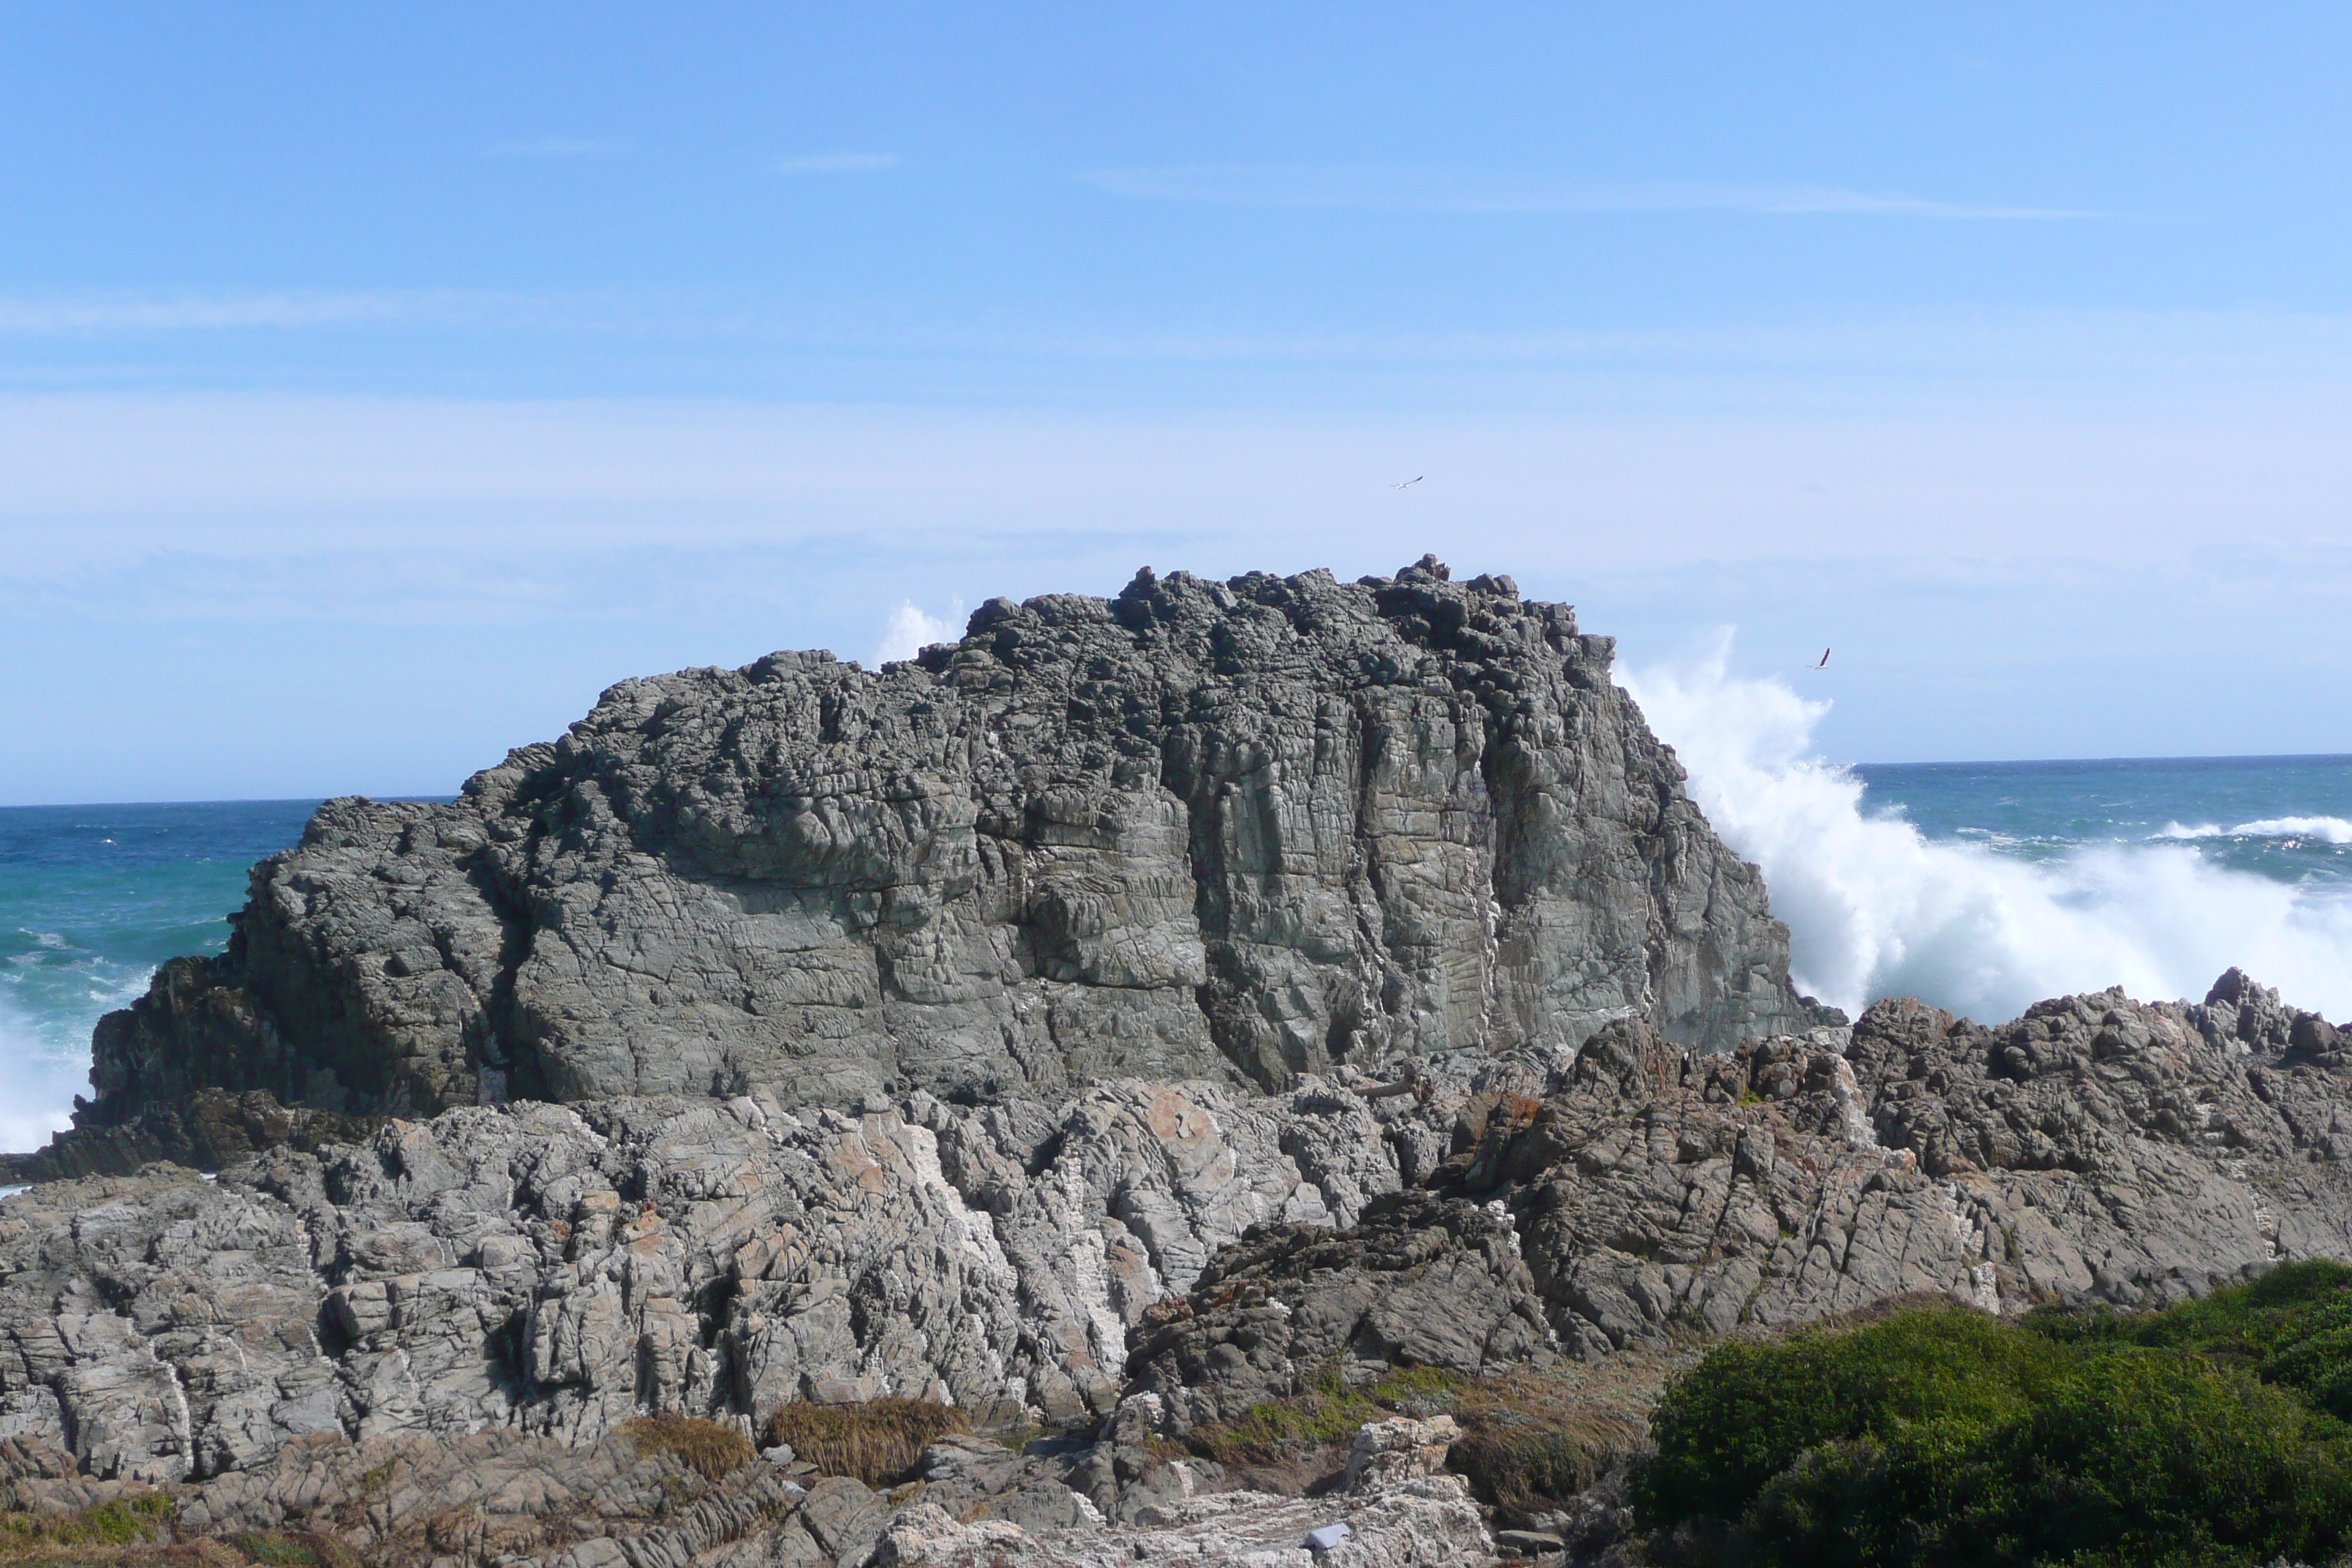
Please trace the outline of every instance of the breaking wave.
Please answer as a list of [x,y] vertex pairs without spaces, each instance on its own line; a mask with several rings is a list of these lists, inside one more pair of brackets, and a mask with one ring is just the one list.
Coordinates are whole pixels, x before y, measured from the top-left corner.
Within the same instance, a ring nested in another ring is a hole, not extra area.
[[2053,858],[2022,860],[1986,839],[1930,839],[1897,813],[1867,809],[1861,778],[1811,753],[1811,736],[1830,704],[1802,698],[1781,680],[1731,675],[1728,640],[1697,662],[1625,673],[1622,682],[1690,773],[1689,791],[1726,841],[1765,871],[1774,913],[1791,927],[1793,974],[1800,987],[1853,1013],[1875,997],[1907,994],[1985,1021],[2006,1020],[2042,998],[2119,984],[2139,999],[2200,998],[2221,971],[2238,964],[2294,1004],[2341,1018],[2352,1014],[2352,897],[2324,888],[2282,882],[2209,863],[2196,841],[2210,837],[2352,837],[2352,824],[2336,817],[2284,817],[2228,827],[2169,829],[2154,843],[2084,845]]
[[46,1145],[51,1134],[70,1125],[70,1106],[75,1094],[89,1091],[89,1059],[86,1041],[79,1050],[60,1051],[37,1026],[0,992],[0,1151],[26,1152]]
[[2332,816],[2267,818],[2228,826],[2211,824],[2190,826],[2173,822],[2150,837],[2162,840],[2190,841],[2212,838],[2256,838],[2315,839],[2334,845],[2352,844],[2352,821]]

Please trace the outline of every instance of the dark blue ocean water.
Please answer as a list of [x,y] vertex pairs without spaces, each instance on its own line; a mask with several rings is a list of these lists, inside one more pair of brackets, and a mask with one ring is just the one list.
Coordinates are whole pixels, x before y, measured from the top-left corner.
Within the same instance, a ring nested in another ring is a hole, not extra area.
[[[2331,912],[2352,893],[2352,756],[1858,766],[1849,771],[1866,786],[1856,809],[1839,805],[1791,847],[1739,847],[1773,866],[1790,859],[1841,867],[1825,895],[1774,870],[1775,908],[1794,926],[1799,961],[1828,973],[1841,961],[1878,985],[1925,994],[1945,987],[1992,1007],[2063,988],[2129,981],[2143,952],[2171,991],[2183,991],[2231,952],[2233,924],[2263,936],[2317,1006],[2339,971],[2352,994],[2352,950]],[[86,1089],[89,1034],[100,1014],[131,1001],[165,957],[220,952],[255,860],[295,844],[316,801],[0,808],[0,1149],[31,1148],[63,1122],[74,1094]],[[2082,951],[2083,974],[2035,965],[2059,948]],[[1891,812],[1916,829],[1916,844],[1868,827]],[[2024,881],[1986,884],[1983,868],[2006,864]],[[2019,974],[2008,992],[1982,978],[2005,964]]]

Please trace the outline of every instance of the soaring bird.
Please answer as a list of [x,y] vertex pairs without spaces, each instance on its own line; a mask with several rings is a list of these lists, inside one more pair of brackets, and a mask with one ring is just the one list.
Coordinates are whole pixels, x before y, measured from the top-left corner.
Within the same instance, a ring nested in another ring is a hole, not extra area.
[[1830,658],[1830,648],[1825,647],[1819,662],[1811,668],[1816,670],[1825,669]]
[[1393,484],[1390,488],[1402,489],[1421,481],[1425,476],[1416,476],[1412,479]]

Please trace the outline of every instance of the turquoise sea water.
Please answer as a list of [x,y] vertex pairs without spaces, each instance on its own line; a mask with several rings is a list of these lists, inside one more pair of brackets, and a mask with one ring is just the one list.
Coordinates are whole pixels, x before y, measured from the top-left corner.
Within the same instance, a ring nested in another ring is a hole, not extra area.
[[64,1121],[74,1094],[86,1091],[89,1032],[100,1016],[138,996],[159,963],[174,955],[220,952],[228,935],[226,914],[243,902],[250,864],[297,841],[316,801],[0,808],[0,1148],[19,1150],[36,1145]]
[[2054,860],[2092,846],[2193,844],[2207,863],[2284,882],[2352,887],[2352,755],[1866,765],[1850,770],[1868,785],[1864,809],[1896,808],[1928,838],[1972,842],[2028,860]]
[[[1777,911],[1793,926],[1800,978],[1853,972],[1849,995],[1816,980],[1817,990],[1844,1003],[1898,990],[1984,1016],[2002,1016],[2039,995],[2118,982],[2168,995],[2197,990],[2223,964],[2276,954],[2269,979],[2305,1005],[2352,1014],[2352,756],[1866,766],[1807,774],[1815,821],[1753,784],[1740,798],[1721,798],[1722,779],[1695,775],[1695,789],[1737,847],[1766,862]],[[74,1094],[86,1089],[89,1033],[100,1016],[135,998],[163,958],[221,951],[252,861],[296,843],[313,800],[0,809],[0,1148],[31,1148],[64,1121]],[[1810,883],[1819,868],[1836,868],[1826,893]],[[1786,791],[1793,776],[1785,769],[1767,782]]]

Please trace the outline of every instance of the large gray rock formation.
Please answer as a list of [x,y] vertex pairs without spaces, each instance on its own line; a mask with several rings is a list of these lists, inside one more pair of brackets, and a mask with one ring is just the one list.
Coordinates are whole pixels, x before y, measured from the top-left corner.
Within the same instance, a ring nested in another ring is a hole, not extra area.
[[1103,1082],[1064,1100],[960,1107],[921,1092],[843,1110],[787,1107],[771,1094],[467,1108],[383,1126],[362,1145],[265,1151],[208,1179],[175,1167],[46,1184],[0,1202],[0,1435],[65,1450],[91,1477],[171,1483],[255,1467],[291,1444],[508,1430],[588,1445],[651,1411],[760,1421],[789,1400],[951,1399],[985,1418],[1085,1424],[1148,1392],[1171,1429],[1229,1417],[1338,1362],[1353,1375],[1410,1362],[1475,1371],[1748,1324],[1788,1324],[1926,1289],[2008,1312],[2047,1300],[2163,1302],[2294,1256],[2352,1257],[2352,1075],[2334,1028],[2233,975],[2203,1005],[2140,1005],[2113,993],[2061,999],[1990,1029],[1910,1004],[1881,1004],[1856,1024],[1696,1057],[1627,1019],[1581,1047],[1426,1058],[1387,1084],[1344,1066],[1271,1098],[1213,1083]]
[[154,1121],[162,1150],[194,1090],[257,1090],[327,1112],[428,1114],[466,1103],[763,1090],[788,1104],[850,1104],[867,1092],[1054,1096],[1102,1077],[1233,1078],[1278,1090],[1303,1075],[1437,1051],[1575,1045],[1614,1018],[1641,1017],[1670,1039],[1708,1051],[1818,1021],[1788,984],[1786,929],[1769,917],[1760,875],[1725,847],[1682,792],[1683,772],[1611,678],[1612,639],[1581,635],[1569,606],[1522,601],[1507,577],[1456,584],[1428,559],[1391,579],[1138,577],[1115,601],[1065,595],[984,605],[963,638],[874,673],[812,653],[618,684],[560,742],[519,749],[446,805],[329,802],[295,849],[261,864],[226,956],[167,964],[146,999],[100,1026],[88,1130]]
[[[1475,1371],[1553,1353],[1594,1357],[1684,1334],[1795,1324],[1926,1291],[2008,1313],[2047,1302],[2170,1303],[2294,1257],[2352,1258],[2352,1058],[2332,1026],[2231,971],[2202,1004],[2139,1005],[2114,991],[2042,1003],[2011,1024],[1986,1028],[1906,1000],[1877,1004],[1854,1026],[1751,1043],[1729,1057],[1694,1058],[1635,1021],[1612,1026],[1573,1054],[1511,1053],[1389,1122],[1402,1176],[1436,1189],[1374,1198],[1345,1233],[1266,1226],[1221,1255],[1185,1296],[1151,1309],[1129,1350],[1129,1386],[1156,1394],[1176,1431],[1291,1394],[1332,1363],[1369,1376],[1399,1363]],[[1442,1152],[1423,1141],[1445,1127]]]

